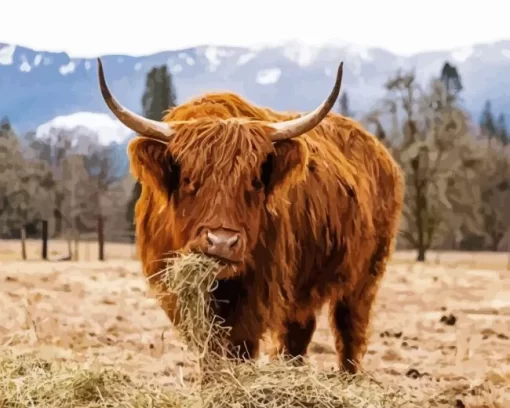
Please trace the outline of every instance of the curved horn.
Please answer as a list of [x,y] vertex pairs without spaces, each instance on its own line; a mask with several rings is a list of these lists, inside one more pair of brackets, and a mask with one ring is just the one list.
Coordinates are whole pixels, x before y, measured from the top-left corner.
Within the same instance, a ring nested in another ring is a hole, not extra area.
[[121,105],[113,96],[108,88],[105,79],[101,59],[97,57],[99,82],[102,95],[109,108],[112,112],[123,124],[137,133],[145,137],[157,140],[163,143],[167,143],[171,138],[174,132],[169,124],[145,118],[129,110]]
[[270,136],[273,142],[289,139],[299,136],[309,131],[319,124],[327,115],[334,105],[338,98],[341,86],[343,71],[343,61],[338,68],[336,80],[334,87],[327,99],[317,108],[315,110],[296,119],[291,120],[268,125],[276,131]]

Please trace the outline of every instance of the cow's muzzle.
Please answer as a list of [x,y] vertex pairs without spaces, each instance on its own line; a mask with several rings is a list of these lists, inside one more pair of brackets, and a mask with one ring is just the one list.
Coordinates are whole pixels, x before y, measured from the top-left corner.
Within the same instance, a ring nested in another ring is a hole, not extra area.
[[225,264],[240,264],[243,259],[245,244],[245,240],[242,233],[239,231],[221,228],[213,229],[205,227],[200,232],[198,249],[205,254],[214,258]]

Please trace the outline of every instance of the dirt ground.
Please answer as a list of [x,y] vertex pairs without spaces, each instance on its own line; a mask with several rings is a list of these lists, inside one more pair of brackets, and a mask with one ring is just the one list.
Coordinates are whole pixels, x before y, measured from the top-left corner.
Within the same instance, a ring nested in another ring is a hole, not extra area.
[[[413,264],[410,253],[398,253],[389,268],[376,303],[368,352],[364,360],[364,368],[383,383],[403,384],[413,395],[435,399],[429,406],[459,407],[510,407],[510,275],[505,254],[448,254],[432,255],[427,265]],[[132,246],[113,244],[107,246],[107,261],[53,262],[38,262],[39,243],[29,242],[29,261],[19,261],[19,242],[0,241],[0,345],[19,351],[30,351],[48,359],[80,361],[86,365],[94,361],[154,379],[162,384],[181,383],[193,375],[194,364],[165,316],[148,293],[138,261],[130,259],[133,254]],[[326,315],[322,313],[310,350],[310,360],[326,370],[334,367],[336,359]],[[58,247],[54,243],[50,255],[56,258],[66,247],[61,243]]]

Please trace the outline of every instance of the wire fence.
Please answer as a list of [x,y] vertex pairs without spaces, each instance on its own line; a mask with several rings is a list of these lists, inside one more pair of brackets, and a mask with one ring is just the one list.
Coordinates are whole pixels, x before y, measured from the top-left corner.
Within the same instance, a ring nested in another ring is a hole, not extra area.
[[[0,240],[0,261],[39,261],[43,260],[55,262],[74,261],[86,262],[116,260],[139,260],[135,234],[133,230],[119,227],[115,220],[107,217],[98,217],[95,228],[86,232],[74,233],[70,228],[57,235],[54,225],[42,222],[35,232],[22,228],[17,238]],[[426,263],[430,265],[460,268],[493,269],[510,271],[510,239],[505,242],[508,246],[508,251],[491,252],[447,250],[428,250]],[[395,252],[392,258],[392,262],[410,264],[416,260],[416,251],[407,249],[400,249]],[[47,241],[43,238],[47,234]]]

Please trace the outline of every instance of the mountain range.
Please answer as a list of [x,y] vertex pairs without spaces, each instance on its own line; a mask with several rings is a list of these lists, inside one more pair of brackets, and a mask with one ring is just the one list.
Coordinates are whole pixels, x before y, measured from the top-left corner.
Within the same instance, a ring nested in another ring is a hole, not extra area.
[[[486,100],[491,99],[494,114],[510,112],[510,40],[444,51],[418,53],[410,56],[401,56],[380,48],[361,47],[350,44],[315,46],[308,46],[295,42],[273,46],[250,48],[219,46],[202,46],[158,53],[141,57],[122,55],[107,55],[102,57],[106,78],[112,91],[121,103],[139,113],[141,109],[141,98],[147,72],[155,65],[167,64],[171,72],[179,103],[206,91],[227,90],[237,92],[252,102],[277,109],[302,111],[315,108],[330,91],[339,62],[344,61],[343,91],[348,92],[351,109],[355,112],[367,112],[384,93],[383,83],[399,69],[415,69],[419,81],[423,83],[440,74],[443,64],[447,61],[456,67],[461,77],[464,88],[462,94],[464,106],[477,119]],[[123,144],[129,133],[109,112],[99,92],[96,59],[70,57],[66,52],[57,53],[0,43],[0,117],[7,116],[19,134],[29,131],[41,132],[51,126],[71,127],[81,125],[98,131],[100,140],[106,144],[112,142]]]

